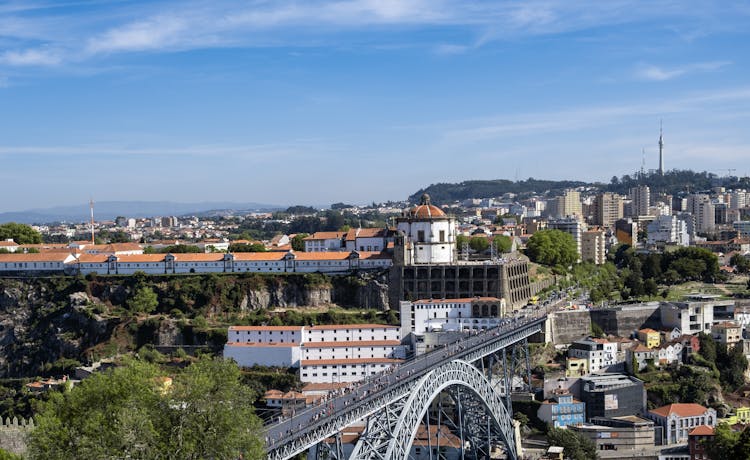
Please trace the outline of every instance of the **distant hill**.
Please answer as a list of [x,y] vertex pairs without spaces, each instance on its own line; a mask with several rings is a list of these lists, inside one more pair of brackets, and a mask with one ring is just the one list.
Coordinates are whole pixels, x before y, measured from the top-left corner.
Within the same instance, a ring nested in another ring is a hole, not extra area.
[[670,170],[662,176],[652,171],[641,175],[625,175],[621,177],[614,176],[608,184],[594,182],[537,180],[532,178],[516,182],[502,179],[494,180],[473,180],[456,183],[437,183],[421,189],[409,197],[409,203],[419,203],[422,193],[428,193],[433,203],[443,205],[472,198],[486,198],[499,197],[507,193],[513,193],[517,195],[540,194],[560,195],[566,188],[587,187],[594,187],[604,191],[609,191],[627,195],[630,188],[640,185],[647,185],[654,191],[675,195],[705,191],[717,186],[723,186],[729,188],[750,188],[750,177],[723,177],[707,172],[696,172],[688,170]]
[[[104,201],[95,203],[95,220],[113,220],[116,216],[136,217],[199,215],[203,216],[212,215],[240,214],[257,211],[270,211],[284,208],[276,205],[253,203],[217,202],[189,203],[182,203],[163,201],[148,202],[144,201]],[[80,222],[89,220],[89,208],[87,202],[80,205],[72,206],[62,206],[24,211],[0,213],[0,223],[9,222],[15,222],[31,224],[38,224],[56,222]]]
[[498,197],[508,193],[520,194],[529,193],[541,194],[547,192],[553,193],[560,192],[565,189],[593,185],[589,183],[578,181],[561,181],[539,180],[531,178],[516,182],[502,179],[494,180],[474,180],[457,183],[443,183],[433,184],[415,193],[408,198],[410,202],[417,203],[423,193],[428,193],[433,203],[444,204],[471,198],[485,198]]

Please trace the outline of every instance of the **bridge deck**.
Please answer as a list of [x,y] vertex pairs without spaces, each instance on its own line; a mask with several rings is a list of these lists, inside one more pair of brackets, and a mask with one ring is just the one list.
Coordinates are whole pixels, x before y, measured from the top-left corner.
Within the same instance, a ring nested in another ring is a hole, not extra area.
[[546,320],[546,313],[540,311],[537,315],[480,333],[404,362],[388,371],[351,385],[342,394],[324,401],[313,407],[304,410],[275,424],[267,426],[265,434],[266,450],[269,459],[287,459],[332,435],[349,425],[374,413],[389,404],[407,395],[420,378],[437,367],[449,361],[457,359],[472,362],[489,355],[520,341],[540,331],[542,323]]

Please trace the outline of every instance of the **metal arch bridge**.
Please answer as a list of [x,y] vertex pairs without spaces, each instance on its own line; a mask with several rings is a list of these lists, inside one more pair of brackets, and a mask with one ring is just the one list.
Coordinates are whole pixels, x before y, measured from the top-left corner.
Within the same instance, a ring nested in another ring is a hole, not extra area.
[[[280,422],[266,427],[266,452],[268,460],[286,460],[338,434],[347,427],[358,422],[366,422],[366,429],[356,445],[351,458],[355,460],[376,459],[382,460],[403,459],[407,457],[418,428],[431,403],[442,391],[447,390],[458,409],[461,422],[457,429],[465,430],[476,457],[488,457],[492,438],[504,444],[508,458],[515,460],[517,456],[511,419],[510,384],[508,368],[504,366],[500,393],[491,382],[492,359],[499,354],[506,363],[506,349],[512,347],[513,368],[515,368],[518,348],[525,354],[527,372],[528,362],[527,338],[543,330],[546,314],[542,314],[483,332],[405,362],[390,372],[382,373],[358,384],[354,390],[329,400],[322,405],[312,407]],[[491,363],[484,376],[484,358],[489,358]],[[341,459],[340,441],[339,451],[335,457]]]

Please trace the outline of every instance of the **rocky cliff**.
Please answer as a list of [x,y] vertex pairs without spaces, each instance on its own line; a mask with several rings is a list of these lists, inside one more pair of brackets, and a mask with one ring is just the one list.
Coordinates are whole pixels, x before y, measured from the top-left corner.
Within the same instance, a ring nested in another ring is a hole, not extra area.
[[[165,347],[190,345],[220,347],[227,324],[255,310],[266,309],[340,306],[346,308],[387,309],[387,275],[383,273],[332,277],[316,274],[250,275],[195,275],[151,277],[147,276],[72,278],[67,277],[37,278],[24,280],[0,278],[0,378],[46,375],[68,371],[70,367],[94,357],[130,350],[148,344]],[[130,309],[129,301],[137,291],[145,287],[157,294],[158,306],[150,315],[137,314]]]

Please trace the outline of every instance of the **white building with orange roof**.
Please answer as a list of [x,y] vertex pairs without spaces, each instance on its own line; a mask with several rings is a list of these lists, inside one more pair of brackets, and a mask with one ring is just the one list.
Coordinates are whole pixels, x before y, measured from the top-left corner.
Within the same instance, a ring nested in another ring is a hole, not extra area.
[[254,365],[293,367],[300,367],[300,381],[315,383],[337,383],[357,381],[386,369],[394,364],[402,362],[406,355],[406,347],[401,344],[399,327],[375,324],[346,324],[342,325],[310,326],[233,326],[228,329],[228,340],[224,349],[224,357],[233,359],[241,366],[248,367]]
[[742,332],[743,328],[742,325],[734,321],[725,321],[712,325],[711,330],[714,339],[728,348],[732,348],[737,344],[742,341]]
[[424,264],[450,264],[455,262],[456,246],[456,229],[455,220],[438,207],[431,204],[430,196],[426,193],[421,196],[420,204],[404,211],[401,217],[397,218],[398,243],[395,250],[405,252],[401,256],[405,265]]
[[346,232],[331,231],[325,231],[323,232],[316,232],[304,238],[305,252],[318,252],[341,251],[345,250],[344,237],[346,236]]
[[350,229],[346,234],[344,238],[345,242],[345,249],[348,251],[356,251],[379,252],[385,250],[388,242],[393,240],[387,228],[357,228],[355,229]]
[[67,262],[68,263],[75,260],[75,256],[67,252],[56,252],[52,253],[16,253],[0,254],[0,273],[7,273],[11,272],[22,273],[39,273],[54,272],[63,273]]
[[15,243],[13,239],[8,239],[4,241],[0,241],[0,249],[3,249],[8,252],[12,253],[16,252],[17,249],[18,251],[19,245]]
[[699,404],[691,403],[675,403],[651,410],[645,415],[663,428],[663,440],[665,444],[671,444],[684,443],[688,442],[689,433],[695,428],[702,425],[706,425],[715,429],[717,423],[715,410],[711,408],[707,408]]
[[611,371],[611,367],[617,365],[617,344],[604,339],[594,338],[589,338],[578,340],[572,343],[568,349],[568,357],[586,359],[588,363],[587,368],[591,373]]

